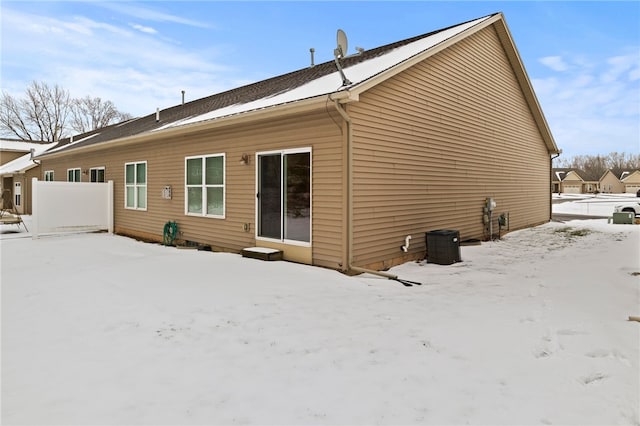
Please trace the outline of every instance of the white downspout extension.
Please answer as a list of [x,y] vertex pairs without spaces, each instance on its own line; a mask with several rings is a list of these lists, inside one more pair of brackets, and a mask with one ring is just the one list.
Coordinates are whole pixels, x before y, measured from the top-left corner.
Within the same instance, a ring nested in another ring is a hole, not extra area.
[[352,120],[344,108],[340,105],[339,100],[329,98],[334,101],[335,108],[345,121],[347,125],[347,238],[348,242],[347,247],[347,270],[351,270],[355,272],[372,274],[395,280],[399,279],[397,275],[387,273],[358,267],[352,265],[353,243],[353,164],[352,129]]

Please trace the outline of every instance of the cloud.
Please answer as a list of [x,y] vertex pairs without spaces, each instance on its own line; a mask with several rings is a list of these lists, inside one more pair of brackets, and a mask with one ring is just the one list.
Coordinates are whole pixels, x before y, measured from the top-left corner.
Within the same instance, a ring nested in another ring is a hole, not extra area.
[[566,71],[568,68],[567,64],[563,60],[560,56],[548,56],[539,59],[539,62],[555,71],[560,71],[558,72]]
[[610,67],[608,71],[601,76],[605,82],[609,82],[617,80],[622,76],[626,76],[631,81],[639,79],[637,78],[639,67],[637,55],[622,55],[609,58],[607,61]]
[[[167,22],[179,24],[192,27],[205,28],[210,28],[211,24],[204,22],[194,20],[148,8],[138,6],[123,2],[116,2],[110,3],[96,2],[94,5],[106,8],[125,15],[143,20],[159,22]],[[154,8],[162,4],[160,3],[154,2]]]
[[12,43],[3,43],[3,60],[2,64],[3,90],[20,97],[30,82],[34,80],[59,85],[69,90],[73,97],[96,96],[112,101],[118,109],[136,115],[144,115],[154,111],[157,106],[163,108],[180,103],[181,90],[186,90],[188,99],[193,99],[231,88],[238,76],[226,66],[218,63],[217,58],[221,56],[220,49],[212,45],[191,50],[172,41],[150,36],[154,34],[155,28],[138,24],[124,23],[120,26],[81,16],[63,17],[50,17],[3,8],[2,22],[4,39],[11,39]]
[[[637,95],[640,90],[640,81],[637,76],[640,65],[636,50],[631,49],[631,53],[624,53],[601,59],[581,57],[567,65],[563,72],[544,78],[532,78],[532,82],[557,144],[564,152],[566,157],[584,154],[608,153],[612,150],[630,153],[637,153],[639,148],[640,120],[640,108]],[[547,62],[558,65],[556,59]]]
[[154,28],[137,24],[129,24],[131,27],[141,32],[149,34],[156,34],[157,32]]

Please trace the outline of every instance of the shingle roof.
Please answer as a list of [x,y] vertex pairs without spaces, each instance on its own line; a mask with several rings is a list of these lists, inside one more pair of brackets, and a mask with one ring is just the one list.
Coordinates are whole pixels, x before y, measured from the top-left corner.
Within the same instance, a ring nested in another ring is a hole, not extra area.
[[[156,112],[90,132],[61,140],[58,147],[47,152],[47,154],[87,146],[140,134],[182,124],[187,119],[196,120],[206,114],[237,105],[248,105],[249,103],[265,99],[272,99],[281,94],[289,92],[337,72],[336,63],[332,60],[306,68],[219,93],[164,109],[159,112],[160,121],[156,121]],[[454,35],[497,14],[493,14],[488,16],[385,45],[342,58],[340,62],[345,72],[356,65],[371,61],[395,50],[438,34],[445,34],[449,31]],[[346,89],[333,84],[330,93]],[[354,83],[359,83],[371,77],[370,72],[366,78]],[[376,74],[385,70],[380,68]],[[440,43],[437,38],[433,43]]]

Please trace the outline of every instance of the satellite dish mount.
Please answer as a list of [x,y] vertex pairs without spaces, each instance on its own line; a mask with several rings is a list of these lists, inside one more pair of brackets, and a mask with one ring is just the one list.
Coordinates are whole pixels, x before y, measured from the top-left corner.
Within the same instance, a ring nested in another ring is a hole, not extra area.
[[337,46],[334,50],[334,57],[337,68],[341,76],[343,82],[342,86],[346,86],[352,84],[352,82],[346,78],[341,65],[339,59],[344,58],[348,49],[348,44],[346,35],[344,31],[338,28],[337,33]]

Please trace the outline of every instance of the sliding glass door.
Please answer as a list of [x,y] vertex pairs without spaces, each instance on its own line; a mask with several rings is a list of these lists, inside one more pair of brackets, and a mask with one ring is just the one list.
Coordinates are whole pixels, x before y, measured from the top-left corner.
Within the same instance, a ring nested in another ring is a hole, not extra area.
[[307,150],[291,150],[258,154],[258,236],[283,241],[310,243],[311,239],[311,151]]

